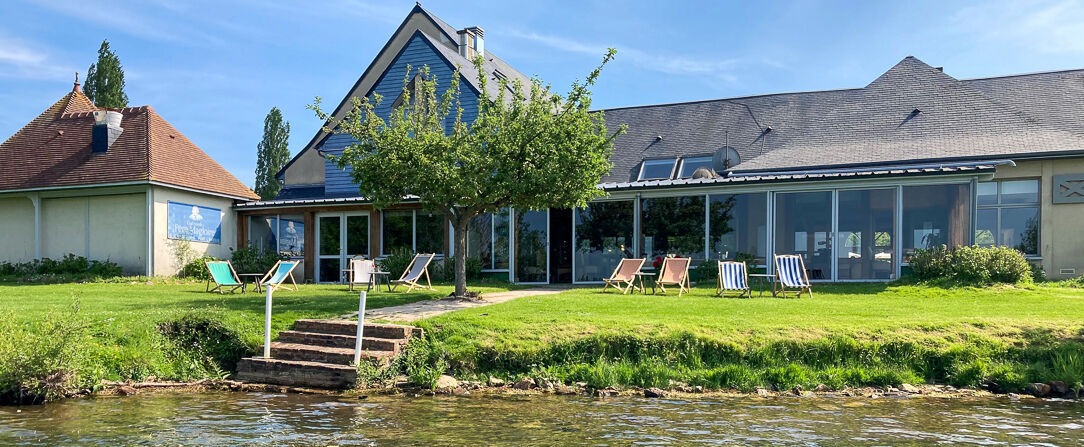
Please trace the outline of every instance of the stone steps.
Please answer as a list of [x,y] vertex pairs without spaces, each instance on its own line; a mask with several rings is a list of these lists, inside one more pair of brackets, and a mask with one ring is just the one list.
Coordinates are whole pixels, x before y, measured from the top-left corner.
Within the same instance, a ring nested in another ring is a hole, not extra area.
[[[356,366],[352,365],[357,327],[357,321],[302,319],[296,320],[291,330],[280,331],[277,340],[270,344],[271,358],[255,357],[241,359],[238,364],[236,377],[241,381],[282,385],[340,389],[354,387],[357,379]],[[411,338],[424,335],[420,328],[400,325],[365,323],[361,360],[382,365],[388,364],[393,358],[401,353]]]

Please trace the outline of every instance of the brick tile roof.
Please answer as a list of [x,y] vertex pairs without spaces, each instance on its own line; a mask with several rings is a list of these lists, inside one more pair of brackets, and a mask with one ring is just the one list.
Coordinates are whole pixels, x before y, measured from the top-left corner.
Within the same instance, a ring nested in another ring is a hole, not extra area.
[[123,132],[105,153],[91,153],[92,128],[94,124],[93,111],[100,110],[79,89],[77,84],[74,89],[5,141],[0,146],[0,191],[37,188],[81,186],[138,181],[152,181],[245,199],[258,199],[258,196],[162,118],[149,106],[114,109],[123,115],[121,125]]

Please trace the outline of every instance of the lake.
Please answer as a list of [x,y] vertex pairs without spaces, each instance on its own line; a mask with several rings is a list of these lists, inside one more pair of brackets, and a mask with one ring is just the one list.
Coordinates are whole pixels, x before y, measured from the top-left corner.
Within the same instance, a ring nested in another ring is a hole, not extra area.
[[493,395],[418,397],[373,396],[365,399],[317,395],[229,392],[208,392],[187,394],[144,394],[126,397],[100,397],[62,401],[39,406],[0,407],[0,445],[423,445],[544,445],[567,444],[610,445],[678,445],[682,444],[831,446],[836,445],[1084,445],[1084,402],[1062,400],[854,398],[753,397],[682,399],[651,399],[624,397],[604,399],[548,395],[535,396]]

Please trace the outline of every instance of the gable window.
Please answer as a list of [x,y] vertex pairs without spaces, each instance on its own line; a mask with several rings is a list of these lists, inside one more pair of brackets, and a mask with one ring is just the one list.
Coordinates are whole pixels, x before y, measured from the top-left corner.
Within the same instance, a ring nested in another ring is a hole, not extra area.
[[656,160],[644,160],[641,165],[639,180],[668,179],[673,175],[674,168],[676,163],[676,159],[658,159]]
[[692,178],[694,172],[698,169],[702,167],[709,169],[712,169],[712,157],[694,157],[690,158],[683,158],[678,178]]
[[1039,183],[1036,179],[978,182],[976,195],[977,201],[975,244],[989,246],[995,245],[1011,247],[1033,256],[1039,255],[1039,224],[1040,204]]

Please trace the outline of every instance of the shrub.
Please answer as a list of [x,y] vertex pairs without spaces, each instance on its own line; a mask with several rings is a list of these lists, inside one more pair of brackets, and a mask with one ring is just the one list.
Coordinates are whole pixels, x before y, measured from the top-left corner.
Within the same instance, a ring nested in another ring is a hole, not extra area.
[[[390,255],[378,261],[382,270],[397,275],[403,272],[415,254],[405,249],[400,249],[395,251]],[[455,277],[454,262],[454,258],[450,257],[446,257],[443,259],[435,260],[430,264],[429,269],[432,281],[437,282],[453,282]],[[468,281],[473,281],[482,278],[482,265],[479,259],[467,257],[466,262],[466,277]]]
[[103,261],[97,260],[89,260],[84,257],[72,254],[68,254],[58,261],[48,258],[19,263],[0,262],[0,276],[12,276],[25,279],[38,275],[45,276],[66,276],[72,279],[99,278],[108,278],[122,275],[122,268],[117,264],[108,260]]
[[187,313],[178,318],[165,321],[157,325],[158,331],[183,352],[201,361],[204,370],[219,372],[234,370],[238,361],[251,351],[238,330],[227,325],[219,313],[208,310],[196,310]]
[[263,273],[269,271],[277,261],[283,259],[276,250],[265,250],[259,247],[250,245],[239,249],[233,250],[231,254],[231,261],[235,270],[239,273]]
[[1022,252],[1008,247],[995,247],[965,246],[951,250],[944,246],[928,249],[919,249],[907,258],[915,275],[922,280],[948,279],[962,283],[975,285],[990,283],[1030,283],[1036,275],[1030,263]]
[[39,403],[69,395],[86,378],[79,375],[87,334],[87,327],[77,316],[77,306],[69,313],[50,313],[45,319],[31,323],[17,324],[13,314],[0,315],[0,403]]
[[191,260],[182,267],[181,274],[182,277],[204,281],[209,280],[211,276],[206,264],[206,262],[219,260],[217,258],[210,256],[202,256]]
[[[405,271],[415,254],[410,250],[405,248],[400,248],[394,250],[384,258],[377,261],[382,271],[387,272],[395,278],[398,278],[401,273]],[[431,269],[431,275],[433,269]]]

